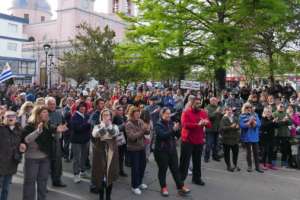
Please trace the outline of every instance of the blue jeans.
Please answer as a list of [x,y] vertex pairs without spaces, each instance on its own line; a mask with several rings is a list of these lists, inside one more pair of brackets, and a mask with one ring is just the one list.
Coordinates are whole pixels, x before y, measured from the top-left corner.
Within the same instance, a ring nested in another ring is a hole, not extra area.
[[145,150],[140,150],[142,151],[128,151],[131,163],[131,182],[132,188],[138,188],[142,183],[145,171],[146,165],[146,155]]
[[8,175],[4,176],[0,176],[0,192],[1,190],[0,196],[0,200],[7,200],[8,198],[9,188],[12,180],[12,176],[11,175]]
[[206,141],[205,154],[204,158],[205,160],[209,160],[210,158],[211,152],[212,150],[212,154],[213,158],[217,158],[218,156],[218,132],[207,132],[206,135]]

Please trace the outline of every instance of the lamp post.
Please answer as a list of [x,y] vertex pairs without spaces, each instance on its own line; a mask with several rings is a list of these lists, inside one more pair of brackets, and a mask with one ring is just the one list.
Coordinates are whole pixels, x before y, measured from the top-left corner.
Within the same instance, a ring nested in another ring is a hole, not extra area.
[[52,67],[54,54],[51,52],[50,52],[48,56],[50,58],[50,62],[49,75],[49,88],[51,88],[52,84]]
[[45,54],[45,66],[46,64],[45,69],[46,69],[45,72],[45,87],[48,88],[48,80],[47,76],[48,68],[48,61],[47,63],[48,59],[47,61],[49,51],[50,51],[51,46],[47,43],[43,45],[44,50]]

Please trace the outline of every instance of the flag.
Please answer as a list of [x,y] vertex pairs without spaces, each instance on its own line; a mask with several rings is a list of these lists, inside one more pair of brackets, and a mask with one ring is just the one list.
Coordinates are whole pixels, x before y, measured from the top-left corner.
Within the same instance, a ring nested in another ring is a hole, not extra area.
[[17,76],[13,75],[13,72],[12,74],[11,68],[7,62],[6,65],[5,65],[3,70],[1,74],[0,75],[0,83],[2,83],[7,80],[13,78]]

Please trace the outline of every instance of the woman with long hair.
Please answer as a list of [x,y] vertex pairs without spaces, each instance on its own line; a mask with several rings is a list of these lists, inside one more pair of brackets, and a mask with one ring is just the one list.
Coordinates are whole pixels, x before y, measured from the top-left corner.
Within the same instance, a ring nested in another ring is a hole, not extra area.
[[112,124],[112,114],[110,110],[104,109],[100,115],[100,124],[96,125],[92,131],[92,135],[95,140],[94,145],[95,150],[93,156],[97,157],[97,161],[93,163],[94,174],[97,175],[95,178],[96,187],[99,192],[99,200],[104,200],[104,189],[106,194],[106,200],[111,200],[111,194],[113,186],[113,182],[117,180],[119,173],[119,167],[118,140],[120,133],[117,125]]
[[35,102],[35,106],[44,106],[45,104],[45,98],[41,97],[37,98]]
[[146,156],[146,160],[149,161],[149,159],[151,152],[151,143],[153,135],[154,130],[153,123],[151,120],[150,112],[144,109],[142,109],[141,114],[141,116],[140,116],[144,123],[147,128],[148,129],[150,130],[150,134],[144,136],[144,140]]
[[32,108],[33,110],[34,104],[32,102],[28,101],[26,102],[22,105],[18,114],[19,122],[20,123],[22,128],[23,128],[28,124],[28,120],[31,114]]
[[145,126],[144,122],[140,117],[140,112],[139,108],[133,107],[129,110],[129,119],[126,124],[125,129],[127,137],[127,148],[128,152],[131,162],[131,180],[132,192],[137,195],[141,195],[141,189],[144,190],[148,188],[143,182],[144,174],[146,166],[146,154],[144,145],[144,141],[145,135],[149,135],[150,131],[149,126]]
[[26,144],[28,149],[25,154],[24,175],[23,200],[35,200],[36,192],[36,186],[37,188],[37,192],[38,200],[45,200],[47,191],[47,182],[50,170],[50,161],[52,153],[52,142],[54,138],[53,134],[65,132],[66,127],[62,125],[58,126],[56,130],[53,126],[50,126],[48,108],[44,106],[36,106],[32,112],[31,116],[29,117],[28,124],[24,129],[23,134],[23,139]]
[[247,171],[252,173],[252,153],[254,158],[255,166],[255,170],[260,173],[261,173],[265,172],[261,170],[259,164],[258,152],[259,146],[258,147],[259,139],[259,131],[261,124],[261,122],[258,116],[254,111],[252,105],[249,103],[245,103],[242,108],[242,114],[240,115],[239,124],[241,128],[241,141],[245,144],[246,148],[246,155],[248,167]]

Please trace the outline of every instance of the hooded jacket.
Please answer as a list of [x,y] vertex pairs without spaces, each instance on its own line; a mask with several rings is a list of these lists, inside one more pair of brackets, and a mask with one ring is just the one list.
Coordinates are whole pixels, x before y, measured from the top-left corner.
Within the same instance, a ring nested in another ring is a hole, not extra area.
[[[250,142],[254,143],[259,142],[259,131],[261,124],[261,122],[257,114],[255,113],[244,113],[240,115],[240,117],[239,121],[241,129],[241,141],[244,142]],[[254,127],[248,127],[247,124],[251,117],[254,117],[256,121],[256,126]]]

